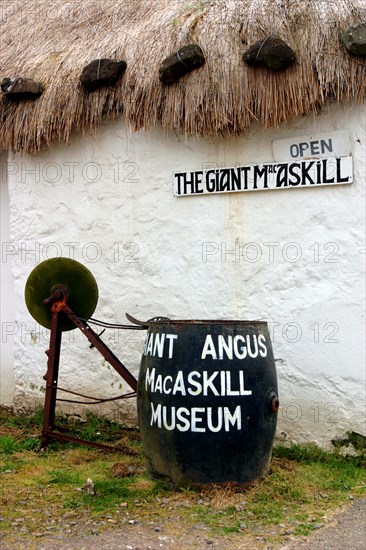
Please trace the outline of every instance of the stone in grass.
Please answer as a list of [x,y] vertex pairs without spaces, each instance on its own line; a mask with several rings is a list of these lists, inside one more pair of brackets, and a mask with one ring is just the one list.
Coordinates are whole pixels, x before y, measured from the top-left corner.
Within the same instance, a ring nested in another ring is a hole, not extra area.
[[86,484],[80,489],[90,495],[95,495],[94,484],[92,480],[93,479],[88,478]]
[[279,70],[284,69],[294,63],[296,59],[296,53],[282,39],[271,36],[267,36],[267,37],[256,42],[243,54],[243,61],[249,65],[258,66],[264,66],[272,70]]
[[348,51],[352,54],[360,56],[366,56],[366,23],[363,23],[356,26],[350,26],[345,29],[341,35],[341,40]]
[[109,59],[97,59],[85,66],[80,77],[80,81],[85,90],[92,91],[103,86],[111,86],[115,85],[120,77],[122,76],[126,69],[127,65],[125,61],[117,61]]
[[14,101],[18,101],[32,99],[36,99],[43,93],[44,89],[41,83],[34,81],[33,79],[20,77],[15,77],[13,78],[7,77],[2,80],[0,87],[2,91],[6,97]]
[[206,525],[203,523],[199,523],[195,525],[194,524],[193,529],[198,530],[206,530],[208,529],[207,525]]
[[184,75],[202,66],[205,62],[205,57],[201,48],[195,44],[189,44],[179,49],[178,51],[164,59],[159,70],[159,77],[161,84],[170,85],[178,81]]
[[121,478],[128,477],[133,475],[136,473],[136,469],[133,466],[124,464],[125,463],[118,462],[114,464],[113,463],[112,470],[114,477]]

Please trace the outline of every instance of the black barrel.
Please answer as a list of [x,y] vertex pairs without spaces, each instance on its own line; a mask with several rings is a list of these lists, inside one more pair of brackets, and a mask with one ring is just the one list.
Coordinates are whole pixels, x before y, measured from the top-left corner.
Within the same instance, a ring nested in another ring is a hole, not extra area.
[[231,482],[241,484],[248,484],[265,475],[268,469],[275,435],[278,406],[277,379],[274,358],[267,323],[255,321],[160,321],[150,322],[141,363],[138,383],[137,404],[140,431],[149,475],[154,478],[166,478],[179,487],[195,484]]

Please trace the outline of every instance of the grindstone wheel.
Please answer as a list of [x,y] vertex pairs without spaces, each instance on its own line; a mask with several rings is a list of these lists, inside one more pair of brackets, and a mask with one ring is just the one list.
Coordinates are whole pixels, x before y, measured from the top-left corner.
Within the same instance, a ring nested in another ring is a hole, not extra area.
[[[98,299],[98,288],[94,277],[90,271],[80,263],[74,260],[67,258],[59,257],[46,260],[37,266],[30,274],[27,280],[25,288],[25,300],[28,310],[34,319],[42,326],[50,329],[52,315],[50,303],[46,304],[42,303],[45,299],[49,298],[55,286],[61,285],[67,288],[68,292],[68,305],[78,317],[87,320],[93,313],[96,307]],[[62,331],[68,331],[77,328],[63,311],[59,315],[58,329]]]

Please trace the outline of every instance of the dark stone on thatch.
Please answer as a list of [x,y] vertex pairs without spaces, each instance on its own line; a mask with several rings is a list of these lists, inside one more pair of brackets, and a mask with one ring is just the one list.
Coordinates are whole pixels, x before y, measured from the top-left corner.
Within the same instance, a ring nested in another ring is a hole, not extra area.
[[267,38],[258,41],[251,46],[243,55],[243,61],[250,65],[258,66],[256,65],[264,66],[270,69],[277,70],[283,69],[294,63],[296,59],[296,54],[282,39],[270,36],[265,37]]
[[341,35],[341,40],[349,52],[356,55],[361,56],[366,56],[366,24],[365,23],[355,26],[350,26],[345,29]]
[[125,72],[127,65],[125,61],[116,61],[109,59],[98,59],[85,66],[80,77],[80,81],[82,85],[86,90],[91,91],[103,86],[112,86],[116,84],[121,75]]
[[195,69],[201,67],[205,62],[205,58],[202,50],[197,44],[190,44],[181,48],[175,53],[164,59],[159,70],[159,78],[161,82],[166,85],[170,85],[178,81],[181,77]]
[[0,85],[2,91],[6,97],[14,101],[17,101],[31,99],[37,99],[44,91],[43,85],[29,78],[15,77],[17,78],[4,78]]

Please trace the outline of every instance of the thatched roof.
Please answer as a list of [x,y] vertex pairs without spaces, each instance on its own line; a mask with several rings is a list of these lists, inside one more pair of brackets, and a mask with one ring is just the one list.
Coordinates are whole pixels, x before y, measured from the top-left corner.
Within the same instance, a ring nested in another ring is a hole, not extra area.
[[[135,130],[158,124],[188,135],[241,134],[253,120],[259,120],[267,127],[276,126],[297,116],[319,111],[328,100],[363,102],[366,88],[366,57],[351,55],[340,41],[340,32],[347,26],[366,22],[365,0],[84,0],[8,0],[0,5],[0,81],[5,77],[30,77],[44,86],[44,92],[37,100],[13,102],[0,93],[0,148],[31,152],[50,145],[55,140],[68,140],[73,131],[93,129],[106,116],[123,116]],[[296,53],[297,62],[285,70],[277,71],[246,65],[241,56],[251,44],[270,35],[282,38]],[[204,52],[206,63],[169,87],[159,82],[159,68],[166,57],[188,43],[198,44]],[[127,61],[127,70],[115,86],[87,92],[80,87],[79,79],[83,66],[100,57]]]

